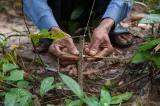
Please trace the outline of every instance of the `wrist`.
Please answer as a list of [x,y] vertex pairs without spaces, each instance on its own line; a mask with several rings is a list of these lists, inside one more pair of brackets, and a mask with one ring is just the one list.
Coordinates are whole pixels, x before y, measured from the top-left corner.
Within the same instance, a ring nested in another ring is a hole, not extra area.
[[57,26],[53,27],[49,30],[52,31],[63,31]]
[[101,26],[108,29],[108,28],[111,29],[114,24],[114,20],[110,18],[106,18],[102,20],[100,24],[100,26]]
[[66,38],[67,37],[70,37],[70,35],[65,32],[64,31],[59,28],[61,27],[55,26],[57,27],[53,27],[49,30],[52,32],[60,32],[64,34]]

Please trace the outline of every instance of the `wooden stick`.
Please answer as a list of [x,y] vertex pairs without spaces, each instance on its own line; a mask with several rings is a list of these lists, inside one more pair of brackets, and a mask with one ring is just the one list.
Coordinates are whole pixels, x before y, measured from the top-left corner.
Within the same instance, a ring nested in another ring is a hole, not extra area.
[[83,55],[84,58],[94,58],[101,59],[112,60],[123,61],[127,62],[125,61],[130,61],[130,58],[125,58],[113,57],[105,57],[93,56]]
[[83,89],[83,67],[84,59],[83,55],[84,51],[84,45],[83,47],[84,43],[84,37],[82,36],[80,36],[79,43],[80,41],[79,45],[80,43],[80,48],[79,52],[80,50],[79,56],[78,69],[78,81],[82,89]]

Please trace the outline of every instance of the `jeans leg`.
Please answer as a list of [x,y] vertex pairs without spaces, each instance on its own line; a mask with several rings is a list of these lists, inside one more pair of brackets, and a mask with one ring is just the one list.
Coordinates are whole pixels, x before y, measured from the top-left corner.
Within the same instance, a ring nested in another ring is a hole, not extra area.
[[[55,18],[58,23],[59,24],[60,24],[61,16],[61,0],[48,0],[48,4],[53,11]],[[52,44],[53,40],[48,38],[41,38],[39,42],[41,46],[42,45],[45,45],[47,49],[48,49],[51,44]]]
[[[128,15],[131,10],[132,5],[131,2],[125,2],[122,7],[119,11],[120,15],[119,16],[119,22],[125,19]],[[127,33],[128,32],[127,28],[123,28],[123,25],[122,27],[120,23],[117,23],[113,29],[112,32],[115,33]]]
[[[61,4],[62,0],[48,0],[48,4],[52,10],[55,18],[57,22],[59,25],[60,26],[61,26],[61,22],[60,24],[62,18],[62,14],[61,16],[62,12],[61,8],[62,10],[61,6],[62,8],[62,2]],[[53,40],[51,39],[46,38],[42,38],[42,40],[41,38],[39,42],[41,46],[42,45],[46,45],[44,46],[48,47],[52,44]]]

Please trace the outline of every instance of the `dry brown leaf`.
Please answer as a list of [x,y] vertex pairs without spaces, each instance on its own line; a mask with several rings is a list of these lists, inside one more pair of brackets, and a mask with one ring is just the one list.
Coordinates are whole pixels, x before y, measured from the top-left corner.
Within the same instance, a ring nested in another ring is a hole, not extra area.
[[156,52],[160,51],[160,44],[158,44],[154,49],[155,53]]

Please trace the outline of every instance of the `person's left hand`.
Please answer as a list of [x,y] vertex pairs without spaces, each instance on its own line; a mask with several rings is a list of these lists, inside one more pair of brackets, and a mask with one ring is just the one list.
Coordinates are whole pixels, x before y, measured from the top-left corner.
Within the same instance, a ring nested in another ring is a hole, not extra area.
[[94,58],[89,58],[86,60],[90,60],[88,61],[98,59],[98,57],[103,57],[108,55],[113,52],[113,48],[110,41],[109,37],[108,33],[109,34],[110,29],[114,23],[112,19],[104,19],[101,23],[93,32],[93,33],[90,44],[85,46],[85,50],[86,54],[93,57]]

